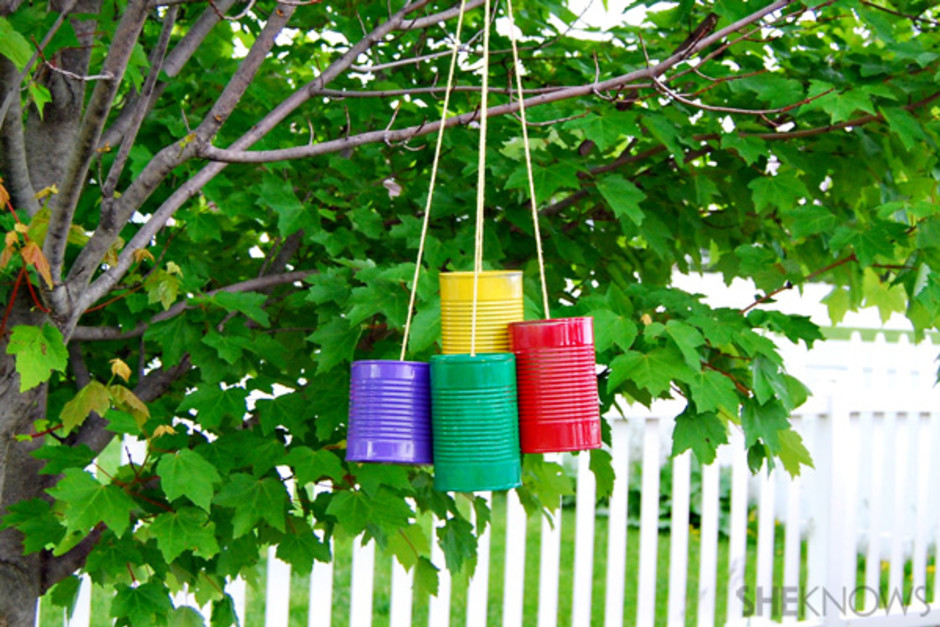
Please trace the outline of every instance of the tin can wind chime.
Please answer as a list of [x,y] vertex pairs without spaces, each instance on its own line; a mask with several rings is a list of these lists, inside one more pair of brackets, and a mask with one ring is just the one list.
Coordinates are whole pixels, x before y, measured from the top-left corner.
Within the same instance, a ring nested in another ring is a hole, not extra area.
[[480,115],[480,139],[477,190],[474,268],[472,272],[441,273],[440,277],[442,346],[444,354],[431,357],[432,414],[435,467],[434,488],[444,491],[464,491],[505,490],[521,485],[521,456],[519,444],[515,357],[509,350],[508,323],[523,320],[522,273],[513,271],[483,271],[483,232],[490,24],[490,1],[485,0],[483,41],[484,58]]

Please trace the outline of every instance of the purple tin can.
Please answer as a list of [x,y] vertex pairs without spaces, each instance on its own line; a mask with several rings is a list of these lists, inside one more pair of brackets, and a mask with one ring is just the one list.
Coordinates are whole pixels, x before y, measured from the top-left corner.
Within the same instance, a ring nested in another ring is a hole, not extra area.
[[351,368],[349,417],[346,461],[412,464],[432,464],[431,406],[429,364],[420,362],[381,360],[353,361]]

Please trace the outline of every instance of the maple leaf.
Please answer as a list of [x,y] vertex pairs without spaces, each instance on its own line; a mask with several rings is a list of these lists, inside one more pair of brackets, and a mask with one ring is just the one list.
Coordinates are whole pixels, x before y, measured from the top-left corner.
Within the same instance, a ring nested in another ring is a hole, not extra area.
[[46,283],[48,288],[52,290],[53,284],[54,286],[49,262],[38,245],[35,241],[29,241],[20,250],[21,256],[26,264],[35,268]]

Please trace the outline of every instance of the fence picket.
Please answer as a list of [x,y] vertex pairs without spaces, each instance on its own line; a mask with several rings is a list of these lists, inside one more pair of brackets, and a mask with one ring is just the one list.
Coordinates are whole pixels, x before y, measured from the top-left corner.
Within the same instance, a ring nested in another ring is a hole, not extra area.
[[[439,544],[435,540],[432,533],[431,554],[431,560],[433,564],[439,567],[439,578],[438,595],[430,597],[428,614],[429,622],[429,627],[448,627],[450,620],[451,586],[451,575],[444,565],[444,556]],[[442,526],[444,522],[434,518],[434,527]]]
[[625,421],[619,420],[612,424],[611,439],[612,466],[615,474],[614,488],[610,498],[608,512],[608,549],[605,600],[604,627],[623,627],[627,543],[629,467],[629,431]]
[[[506,545],[502,627],[521,627],[523,623],[523,612],[525,569],[526,532],[527,516],[516,491],[507,492],[506,504]],[[485,606],[485,594],[482,602]]]
[[[71,619],[63,611],[64,621],[65,627],[90,627],[91,623],[91,597],[92,583],[90,578],[87,574],[83,574],[81,578],[79,594]],[[54,611],[62,611],[58,609]]]
[[656,580],[657,562],[660,474],[660,447],[659,418],[648,418],[645,422],[643,432],[642,490],[640,520],[639,570],[637,592],[637,613],[636,626],[641,627],[653,627],[655,620]]
[[914,463],[918,464],[914,476],[916,493],[914,519],[915,527],[912,561],[913,591],[923,590],[926,598],[927,541],[928,527],[928,517],[930,506],[929,483],[936,480],[936,476],[930,474],[930,451],[929,414],[923,415],[919,413],[914,416],[915,422],[912,431],[913,442],[912,451],[916,451]]
[[551,520],[544,516],[541,521],[540,540],[538,614],[538,627],[557,627],[561,535],[562,517],[560,498]]
[[[785,591],[797,590],[800,583],[801,537],[801,488],[803,479],[800,475],[789,479],[786,484],[787,497],[786,502],[786,516],[784,546],[783,584]],[[783,621],[798,620],[798,613],[796,607],[789,608],[789,604],[783,611]]]
[[393,556],[391,569],[390,608],[389,627],[411,627],[412,621],[414,570],[406,570]]
[[[868,479],[868,522],[865,579],[865,588],[876,591],[879,587],[881,570],[881,536],[884,493],[883,487],[885,448],[883,433],[878,438],[879,427],[885,428],[884,420],[876,421],[872,412],[863,412],[864,422],[871,428],[865,436],[870,441],[870,475]],[[867,594],[863,596],[863,611],[867,611],[877,605],[877,599]]]
[[739,592],[742,587],[746,585],[745,577],[747,528],[748,480],[749,470],[747,465],[746,452],[740,434],[733,434],[730,444],[733,450],[729,550],[727,604],[727,622],[732,625],[743,617],[743,602]]
[[[487,594],[489,579],[489,568],[491,544],[491,526],[487,525],[486,531],[478,537],[478,549],[476,569],[468,585],[466,614],[468,627],[485,627],[487,619]],[[492,508],[492,492],[486,492],[476,495],[485,499],[488,506]],[[507,528],[510,523],[507,518]],[[508,505],[508,492],[507,497],[507,509]]]
[[369,541],[364,544],[361,537],[353,540],[351,572],[349,621],[350,627],[370,627],[372,622],[375,555],[375,541]]
[[689,507],[690,493],[691,451],[687,451],[672,460],[672,507],[670,533],[670,553],[667,621],[669,625],[684,625],[685,621],[688,571]]
[[[930,412],[931,422],[931,435],[930,439],[931,443],[930,449],[934,452],[932,456],[932,471],[929,475],[929,481],[934,482],[940,475],[940,457],[937,453],[940,449],[940,412],[936,411]],[[940,516],[936,516],[933,522],[931,533],[934,541],[934,585],[932,598],[934,605],[940,604]]]
[[892,463],[888,464],[890,480],[889,486],[893,496],[891,510],[892,514],[890,522],[890,555],[888,583],[888,594],[901,589],[904,566],[903,543],[903,533],[906,514],[905,466],[902,462],[906,457],[907,441],[901,430],[908,424],[908,416],[904,415],[904,421],[899,420],[902,415],[897,415],[893,412],[888,412],[889,419],[886,427],[890,444],[888,451]]
[[712,627],[716,620],[715,613],[717,589],[718,528],[719,518],[719,497],[720,465],[716,462],[702,467],[702,510],[700,542],[700,566],[698,588],[697,627]]
[[[311,571],[308,616],[308,627],[331,627],[331,612],[328,608],[332,608],[333,584],[334,567],[332,560],[328,563],[315,562]],[[335,555],[334,543],[331,538],[329,542],[331,554]],[[244,611],[239,615],[241,619],[240,624],[244,625]],[[242,585],[241,599],[244,599],[244,585]]]
[[590,625],[591,620],[591,600],[593,576],[593,563],[596,485],[593,473],[590,469],[590,452],[584,451],[577,456],[577,471],[574,566],[572,601],[572,625],[578,627]]
[[276,551],[275,547],[269,547],[267,555],[266,601],[265,608],[265,627],[287,627],[289,623],[289,610],[291,566],[276,557]]
[[761,605],[758,612],[762,617],[768,610],[763,603],[767,598],[772,598],[773,582],[774,547],[775,525],[776,471],[769,471],[759,474],[758,539],[756,561],[755,597]]

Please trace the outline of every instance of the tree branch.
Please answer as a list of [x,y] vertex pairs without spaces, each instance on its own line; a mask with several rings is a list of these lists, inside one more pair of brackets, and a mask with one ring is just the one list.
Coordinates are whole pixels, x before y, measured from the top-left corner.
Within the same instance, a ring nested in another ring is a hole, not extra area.
[[[71,336],[71,340],[92,341],[101,341],[124,340],[142,336],[151,325],[170,319],[193,307],[185,301],[179,301],[166,310],[157,314],[147,322],[139,324],[133,329],[125,331],[115,327],[89,326],[77,326]],[[299,281],[316,272],[315,270],[299,270],[277,274],[269,274],[244,281],[206,292],[203,296],[210,297],[223,292],[235,293],[240,292],[265,292],[274,287]],[[280,253],[276,261],[282,259]]]
[[[19,87],[46,46],[64,22],[66,17],[74,7],[78,0],[69,0],[62,10],[53,24],[44,36],[37,49],[32,55],[24,67],[12,82],[4,82],[10,89],[3,102],[0,106],[0,125],[4,121],[7,113],[11,106],[14,99],[19,97]],[[4,13],[0,12],[0,16]]]
[[[113,43],[103,64],[102,73],[114,76],[113,80],[98,82],[91,96],[58,194],[53,201],[48,232],[43,251],[49,262],[53,281],[58,284],[61,279],[64,257],[68,234],[87,171],[96,152],[95,148],[143,25],[147,17],[147,5],[145,0],[130,0],[115,33]],[[69,291],[62,285],[56,285],[52,292],[51,302],[58,315],[69,315]]]
[[[113,244],[124,225],[171,171],[180,164],[189,159],[193,152],[192,147],[214,136],[235,107],[256,75],[274,44],[277,36],[286,24],[295,9],[291,7],[277,7],[271,14],[261,32],[209,112],[195,131],[181,142],[166,147],[157,154],[118,199],[107,198],[102,210],[100,222],[88,243],[83,247],[71,269],[68,278],[70,286],[77,291],[90,281],[101,260]],[[74,314],[74,321],[92,303],[83,294]]]
[[[230,163],[259,163],[306,158],[350,149],[367,143],[405,141],[437,131],[442,124],[448,127],[468,124],[479,119],[479,111],[472,111],[440,121],[392,131],[373,131],[316,144],[276,150],[260,151],[249,151],[239,148],[222,149],[209,145],[199,147],[199,155],[208,159]],[[770,5],[726,27],[688,47],[682,48],[658,64],[633,71],[608,80],[574,87],[563,88],[527,99],[524,103],[526,109],[562,100],[591,95],[600,91],[622,89],[636,81],[656,78],[687,58],[729,34],[741,29],[790,4],[794,0],[778,0]],[[489,108],[488,116],[492,117],[516,113],[521,107],[517,101]]]
[[9,90],[7,100],[13,103],[13,114],[6,119],[0,118],[0,164],[7,176],[6,185],[11,195],[15,207],[26,210],[31,217],[39,211],[39,204],[35,198],[35,192],[29,177],[22,113],[19,98],[9,99],[11,95],[19,95],[19,84],[15,66],[7,58],[0,57],[0,84]]
[[106,205],[111,205],[118,181],[124,169],[132,147],[143,121],[153,102],[157,80],[162,70],[167,47],[176,19],[178,8],[174,6],[167,10],[159,39],[150,56],[150,69],[132,111],[131,119],[129,127],[124,133],[120,147],[102,189],[102,202]]
[[[163,65],[163,73],[170,78],[177,76],[202,43],[213,27],[222,21],[220,14],[225,12],[234,4],[235,0],[215,0],[214,7],[208,7],[188,30],[182,39],[167,55]],[[99,142],[99,149],[117,144],[130,125],[139,102],[140,94],[129,97],[129,101],[119,114],[114,122],[105,132]],[[159,83],[151,100],[151,106],[162,94],[166,87],[166,83]]]
[[[460,7],[459,4],[450,9],[421,18],[402,23],[399,30],[416,30],[435,26],[440,23],[457,17],[460,13]],[[483,5],[485,0],[467,0],[464,11],[468,11]]]
[[[426,5],[430,0],[416,0],[398,11],[386,22],[377,27],[327,68],[313,81],[290,96],[232,145],[233,150],[248,148],[267,134],[298,107],[316,95],[332,81],[348,69],[358,57],[399,27],[408,15]],[[211,163],[174,191],[138,231],[119,256],[117,264],[107,270],[85,289],[81,290],[80,304],[75,311],[83,311],[106,294],[119,282],[133,262],[133,251],[146,245],[184,203],[197,194],[200,189],[226,167],[225,163]],[[72,272],[83,277],[82,281],[74,281],[78,285],[83,285],[97,268],[99,258],[86,257],[83,261],[83,266]],[[136,209],[142,199],[135,203],[128,202],[127,206]],[[157,182],[147,192],[148,196],[156,186]],[[71,324],[77,323],[77,314]]]

